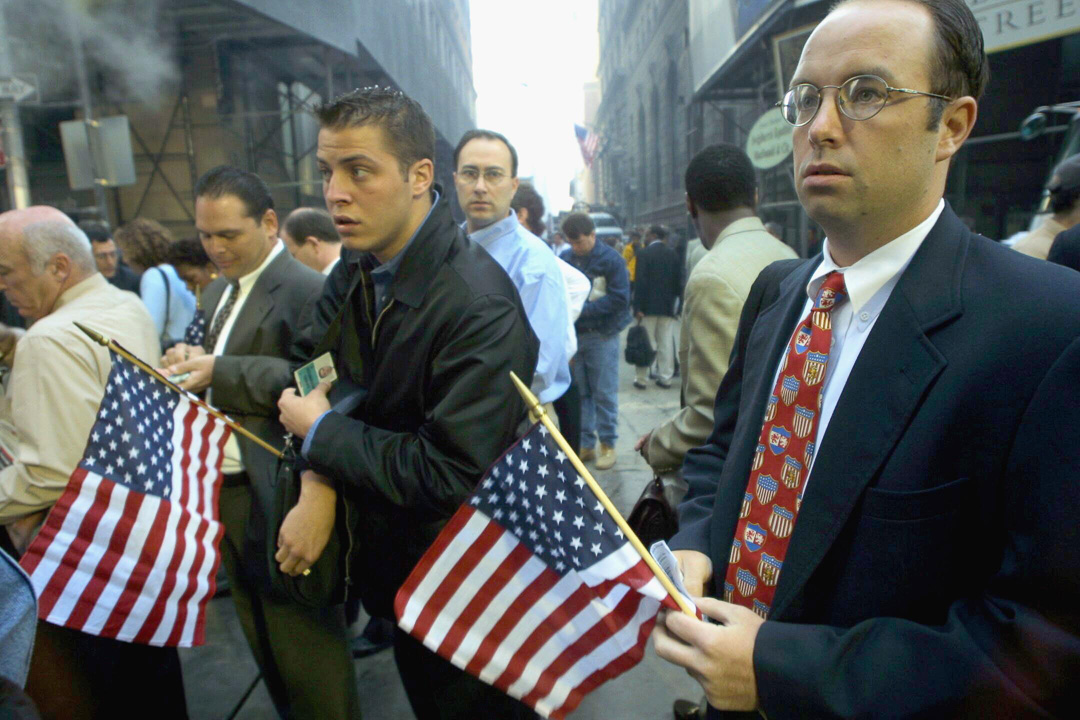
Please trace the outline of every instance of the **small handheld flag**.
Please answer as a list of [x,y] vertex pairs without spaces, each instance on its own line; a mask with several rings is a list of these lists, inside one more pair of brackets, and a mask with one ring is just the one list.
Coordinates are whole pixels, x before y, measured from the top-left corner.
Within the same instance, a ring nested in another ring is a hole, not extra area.
[[[660,606],[697,614],[653,561],[608,501],[591,490],[595,482],[577,459],[559,447],[565,442],[542,413],[539,422],[490,468],[469,500],[459,509],[399,590],[394,604],[400,627],[456,666],[516,698],[547,718],[564,718],[593,688],[633,667],[640,660]],[[514,376],[522,395],[530,391]],[[529,406],[539,407],[532,395]]]
[[230,431],[227,423],[189,395],[169,389],[113,351],[112,366],[105,393],[83,457],[42,528],[20,562],[38,592],[40,619],[95,635],[144,644],[188,647],[204,643],[205,603],[213,596],[223,527],[218,519],[217,504],[223,448]]

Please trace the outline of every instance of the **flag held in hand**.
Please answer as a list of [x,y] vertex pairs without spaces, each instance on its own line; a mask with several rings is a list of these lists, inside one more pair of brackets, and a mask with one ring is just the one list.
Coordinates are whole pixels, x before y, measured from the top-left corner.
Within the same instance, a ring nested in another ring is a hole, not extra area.
[[231,430],[188,395],[169,389],[112,351],[112,370],[84,456],[21,562],[38,594],[40,619],[95,635],[144,644],[188,647],[204,643],[205,604],[213,596],[223,527],[218,519],[217,503],[223,447]]
[[638,663],[661,605],[680,609],[558,446],[545,426],[538,424],[490,468],[469,500],[458,510],[399,591],[394,604],[400,627],[450,662],[525,703],[547,718],[563,718],[592,690]]

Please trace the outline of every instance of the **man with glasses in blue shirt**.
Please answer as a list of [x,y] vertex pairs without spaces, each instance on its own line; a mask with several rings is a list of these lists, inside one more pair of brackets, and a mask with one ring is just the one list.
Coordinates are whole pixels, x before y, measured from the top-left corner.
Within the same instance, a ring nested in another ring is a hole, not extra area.
[[691,592],[716,626],[671,612],[654,629],[655,652],[698,678],[709,701],[708,717],[957,717],[1064,717],[1076,712],[1075,668],[1080,662],[1080,483],[1074,482],[1080,459],[1080,404],[1075,401],[1075,379],[1080,376],[1080,275],[1032,260],[970,232],[943,199],[949,165],[973,128],[988,73],[981,29],[964,0],[846,0],[835,6],[810,36],[781,107],[793,130],[795,184],[802,206],[828,235],[819,257],[776,262],[762,272],[747,298],[729,368],[718,392],[713,433],[705,446],[689,451],[682,469],[691,489],[680,508],[680,531],[671,541]]
[[533,330],[541,343],[532,390],[555,418],[551,404],[565,393],[570,383],[569,359],[566,353],[566,337],[569,319],[564,282],[555,255],[542,240],[525,228],[511,209],[511,203],[519,185],[517,174],[518,160],[516,150],[504,136],[496,132],[479,129],[466,132],[456,146],[453,157],[455,165],[454,179],[459,203],[467,218],[466,230],[470,238],[485,248],[507,273],[517,289]]

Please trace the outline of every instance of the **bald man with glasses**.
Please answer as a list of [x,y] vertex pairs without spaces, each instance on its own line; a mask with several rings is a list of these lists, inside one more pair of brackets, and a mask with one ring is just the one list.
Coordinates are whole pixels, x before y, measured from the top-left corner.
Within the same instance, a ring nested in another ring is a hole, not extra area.
[[1080,275],[1024,257],[969,231],[943,199],[949,164],[972,130],[988,74],[981,30],[964,0],[848,0],[837,5],[810,35],[781,109],[793,129],[795,184],[802,206],[828,235],[817,257],[776,262],[759,275],[745,304],[730,365],[716,398],[714,430],[705,446],[688,452],[682,473],[690,486],[671,545],[702,611],[721,624],[707,624],[681,614],[665,614],[653,630],[657,655],[687,669],[706,691],[709,717],[1064,717],[1075,713],[1074,670],[1080,662],[1080,485],[1075,480],[1080,462],[1080,406],[1073,391],[1080,373]]

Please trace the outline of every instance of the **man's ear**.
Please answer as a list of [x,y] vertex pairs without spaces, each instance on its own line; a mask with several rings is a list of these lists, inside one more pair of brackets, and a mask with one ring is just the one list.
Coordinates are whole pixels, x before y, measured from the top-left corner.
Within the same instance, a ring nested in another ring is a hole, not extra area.
[[685,201],[687,210],[693,219],[697,219],[697,215],[698,213],[696,207],[691,199],[686,195]]
[[276,213],[273,209],[268,209],[264,214],[260,223],[267,232],[268,236],[273,237],[277,235],[278,227],[278,219]]
[[938,127],[939,137],[935,160],[939,162],[950,159],[958,152],[972,131],[978,114],[978,106],[974,98],[970,96],[964,96],[952,101],[945,110]]
[[319,238],[315,236],[307,236],[304,240],[305,244],[309,244],[313,246],[313,248],[317,250],[321,242]]
[[70,257],[63,253],[57,253],[49,260],[49,264],[46,267],[46,272],[51,272],[53,276],[58,282],[63,283],[71,274],[73,266]]
[[424,158],[415,162],[409,169],[408,175],[408,179],[414,197],[419,197],[430,190],[434,180],[434,166],[432,160],[428,158]]

